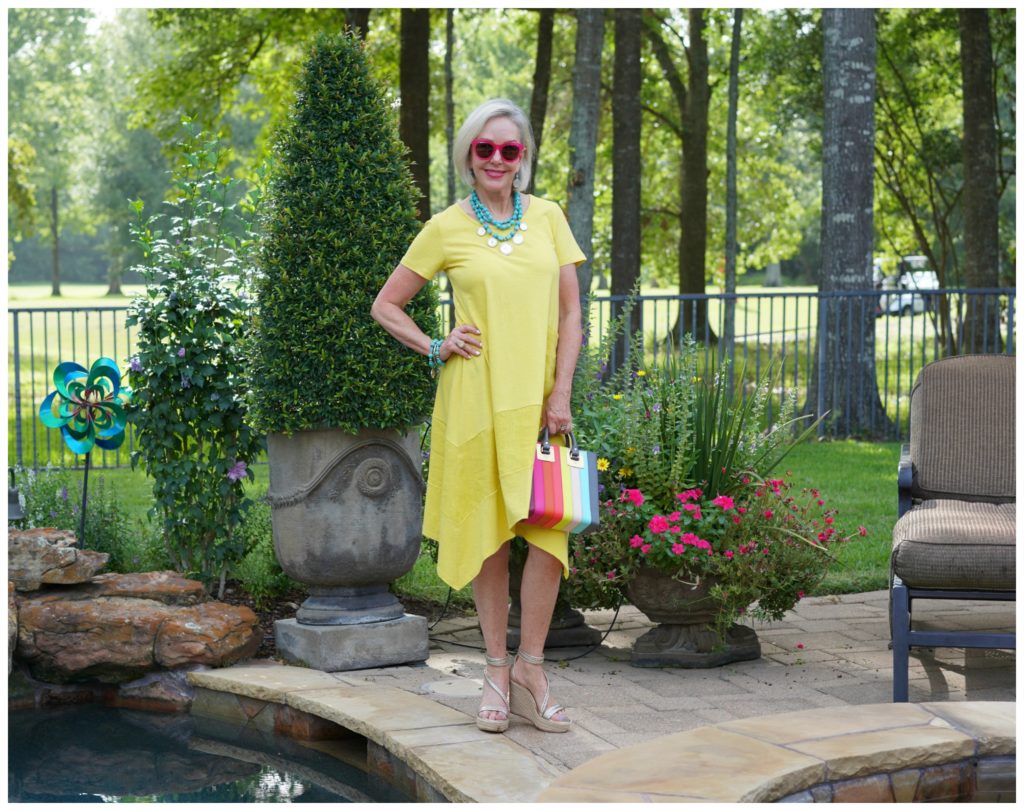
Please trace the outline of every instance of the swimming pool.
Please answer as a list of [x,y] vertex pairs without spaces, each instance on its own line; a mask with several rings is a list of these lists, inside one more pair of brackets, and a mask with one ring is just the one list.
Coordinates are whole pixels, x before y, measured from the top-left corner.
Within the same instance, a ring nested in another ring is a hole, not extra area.
[[344,740],[327,746],[305,745],[292,740],[183,714],[161,714],[91,705],[12,711],[8,721],[8,802],[408,802],[413,800],[383,779],[361,768],[358,756],[346,757]]

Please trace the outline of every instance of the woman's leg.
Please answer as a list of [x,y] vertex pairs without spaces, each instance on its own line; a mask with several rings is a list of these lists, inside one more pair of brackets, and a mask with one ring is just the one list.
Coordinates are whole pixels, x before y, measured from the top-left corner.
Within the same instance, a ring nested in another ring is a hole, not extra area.
[[[509,609],[509,543],[505,542],[495,553],[485,560],[478,575],[472,581],[474,598],[487,655],[494,658],[504,657],[507,653],[507,628]],[[509,668],[486,665],[486,673],[507,695],[509,680]],[[498,706],[504,704],[504,697],[495,695],[493,689],[484,681],[483,705]],[[508,714],[491,711],[481,713],[482,718],[497,720],[505,718]]]
[[[551,554],[531,544],[523,572],[521,590],[521,640],[520,649],[534,656],[543,656],[544,648],[563,571],[561,562]],[[543,698],[546,682],[542,665],[530,664],[520,657],[515,664],[516,681],[526,686],[538,701]],[[564,713],[559,712],[553,716],[553,720],[568,720]]]

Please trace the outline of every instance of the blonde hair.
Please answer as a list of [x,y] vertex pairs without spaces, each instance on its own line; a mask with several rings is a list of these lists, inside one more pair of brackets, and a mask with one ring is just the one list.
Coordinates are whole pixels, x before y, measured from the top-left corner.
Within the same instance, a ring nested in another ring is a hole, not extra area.
[[525,113],[512,101],[502,98],[486,100],[468,115],[455,137],[453,145],[453,159],[456,171],[465,184],[471,188],[475,185],[475,179],[471,170],[470,157],[471,142],[476,138],[491,119],[501,117],[507,117],[518,127],[525,152],[518,171],[519,179],[515,187],[522,189],[529,188],[532,170],[531,162],[535,147],[531,125]]

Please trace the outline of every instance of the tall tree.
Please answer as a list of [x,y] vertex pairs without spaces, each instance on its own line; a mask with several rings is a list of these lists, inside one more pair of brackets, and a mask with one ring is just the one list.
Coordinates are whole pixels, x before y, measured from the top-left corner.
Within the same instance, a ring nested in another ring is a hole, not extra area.
[[827,294],[870,289],[874,238],[873,219],[873,176],[876,27],[873,9],[827,9],[823,11],[824,44],[823,73],[825,98],[822,167],[822,266],[818,289],[824,294],[819,305],[815,374],[809,382],[807,407],[820,415],[828,411],[833,435],[876,435],[892,428],[879,398],[875,364],[875,314],[865,299],[853,297],[831,297]]
[[[671,28],[668,21],[652,17],[646,27],[653,49],[679,110],[679,122],[674,127],[681,142],[681,170],[678,177],[680,202],[678,258],[679,293],[703,294],[705,290],[705,261],[707,238],[708,115],[710,95],[708,51],[705,36],[705,9],[691,8],[687,12],[688,32],[685,38]],[[708,324],[706,301],[683,302],[680,308],[680,319],[672,330],[673,341],[683,332],[691,333],[697,340],[716,339]],[[685,82],[662,33],[663,29],[670,31],[684,48],[687,67]]]
[[[743,8],[736,8],[734,12],[729,73],[727,135],[726,220],[725,268],[724,291],[727,296],[735,294],[736,287],[737,233],[737,202],[736,179],[737,139],[736,133],[738,109],[740,46],[743,12]],[[734,343],[735,300],[727,298],[724,303],[724,313],[720,357],[733,359]],[[729,365],[730,383],[732,382],[733,368]]]
[[61,296],[61,242],[65,231],[77,227],[91,228],[75,156],[88,136],[84,106],[91,77],[92,58],[86,24],[92,13],[84,9],[50,9],[16,8],[8,11],[8,91],[9,135],[31,147],[35,158],[28,166],[28,181],[35,190],[42,235],[51,248],[51,294]]
[[410,150],[411,168],[414,182],[420,193],[418,204],[418,217],[424,223],[430,218],[429,149],[429,97],[430,83],[429,60],[430,34],[430,9],[403,8],[401,14],[400,88],[401,102],[399,121],[400,138]]
[[568,222],[577,242],[588,259],[577,270],[582,308],[585,321],[589,321],[589,296],[592,273],[593,247],[594,188],[598,126],[600,113],[600,75],[604,33],[604,9],[582,9],[577,10],[576,59],[573,74],[573,101],[572,120],[569,138],[570,169],[567,187],[568,209]]
[[[997,174],[998,148],[996,130],[996,111],[992,51],[988,11],[984,9],[961,9],[959,13],[963,91],[963,136],[962,143],[964,182],[963,206],[964,214],[965,283],[968,288],[989,288],[999,286],[998,186]],[[984,351],[992,348],[999,335],[999,309],[991,300],[983,301],[971,296],[968,302],[961,347],[966,351]]]
[[369,26],[370,8],[350,8],[345,10],[346,21],[346,25],[356,33],[357,39],[364,40]]
[[[643,27],[642,10],[638,8],[622,8],[615,11],[614,81],[612,95],[613,143],[611,284],[611,295],[629,295],[640,276],[641,242],[641,94],[642,84],[641,48]],[[622,336],[613,355],[613,363],[623,360],[629,338],[640,326],[640,310],[632,311],[628,333]],[[621,308],[613,305],[612,316],[617,317]]]
[[456,200],[455,168],[453,151],[455,127],[454,122],[454,76],[452,66],[453,55],[455,44],[454,19],[454,9],[448,8],[446,12],[446,40],[444,65],[445,85],[445,135],[447,164],[446,177],[447,192],[446,197],[446,204],[450,207]]
[[531,159],[531,178],[530,187],[524,191],[532,193],[536,180],[539,154],[542,142],[547,111],[551,71],[553,40],[554,9],[539,9],[535,65],[530,106],[530,119],[535,141],[535,149]]

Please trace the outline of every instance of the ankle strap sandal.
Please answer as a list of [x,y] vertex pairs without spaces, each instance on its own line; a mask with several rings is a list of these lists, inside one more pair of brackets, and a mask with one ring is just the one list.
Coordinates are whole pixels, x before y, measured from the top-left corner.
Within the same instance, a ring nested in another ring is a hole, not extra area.
[[[479,729],[489,732],[504,732],[509,726],[508,716],[510,712],[509,701],[509,691],[501,689],[485,671],[484,676],[485,682],[504,703],[500,706],[481,704],[476,717],[476,724]],[[507,653],[502,657],[492,657],[485,654],[485,661],[488,666],[499,667],[507,667],[511,665],[511,660]],[[482,717],[481,713],[492,712],[504,714],[505,718],[495,719]]]
[[[543,698],[538,701],[528,687],[514,679],[514,664],[510,677],[510,706],[511,712],[528,720],[539,730],[547,732],[564,732],[569,730],[571,722],[567,720],[558,720],[552,717],[565,710],[560,704],[550,704],[550,688],[546,673]],[[543,655],[538,656],[527,653],[519,649],[516,657],[531,665],[540,665],[545,661]]]

